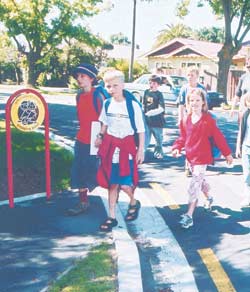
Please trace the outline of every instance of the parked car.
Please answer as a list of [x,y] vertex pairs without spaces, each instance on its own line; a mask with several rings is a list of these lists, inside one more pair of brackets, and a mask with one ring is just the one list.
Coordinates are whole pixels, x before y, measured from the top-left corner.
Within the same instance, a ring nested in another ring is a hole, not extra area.
[[[175,75],[171,75],[157,74],[157,76],[161,77],[162,83],[162,84],[159,88],[159,89],[163,94],[164,99],[166,107],[167,106],[177,106],[177,98],[179,94],[180,89],[186,82],[187,84],[187,79],[184,77]],[[144,94],[144,91],[149,88],[149,80],[152,75],[153,74],[144,74],[131,83],[125,83],[125,89],[129,90],[132,93],[138,98],[141,102]]]
[[224,102],[225,104],[226,100],[223,94],[219,93],[215,91],[208,91],[207,94],[207,98],[208,106],[209,110],[211,110],[215,107],[220,107]]
[[[188,82],[186,78],[182,76],[172,75],[157,74],[162,80],[162,85],[158,88],[163,94],[164,100],[166,106],[174,106],[178,107],[178,97],[181,87]],[[125,88],[135,95],[138,99],[138,100],[142,101],[142,98],[145,90],[149,88],[149,80],[152,74],[144,74],[131,83],[125,83]],[[207,91],[207,98],[209,109],[211,110],[215,107],[221,106],[221,104],[226,102],[225,98],[222,94],[215,91]]]

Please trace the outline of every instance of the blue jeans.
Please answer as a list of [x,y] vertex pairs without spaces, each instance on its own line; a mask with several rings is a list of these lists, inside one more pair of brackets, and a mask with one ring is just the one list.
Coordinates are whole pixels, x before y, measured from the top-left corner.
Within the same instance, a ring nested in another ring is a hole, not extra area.
[[155,140],[155,151],[157,150],[159,152],[163,152],[162,146],[163,140],[163,128],[150,127],[147,125],[145,125],[145,152],[148,147],[150,143],[151,139],[152,134],[153,135]]
[[74,158],[71,171],[71,189],[87,188],[91,191],[92,190],[97,186],[96,177],[97,170],[98,164],[97,156],[93,155],[90,155],[90,145],[81,143],[82,142],[77,141],[75,142],[74,151]]

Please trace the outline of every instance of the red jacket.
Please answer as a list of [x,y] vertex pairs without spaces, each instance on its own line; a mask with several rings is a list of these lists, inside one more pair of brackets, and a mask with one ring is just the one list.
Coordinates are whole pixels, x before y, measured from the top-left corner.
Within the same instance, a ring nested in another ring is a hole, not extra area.
[[105,188],[109,188],[109,179],[111,174],[112,162],[112,158],[116,147],[120,148],[119,158],[120,176],[125,176],[130,175],[129,153],[131,154],[133,159],[133,182],[135,187],[138,183],[138,170],[136,160],[136,152],[137,152],[134,138],[133,134],[122,139],[106,134],[98,151],[98,155],[101,159],[101,164],[99,167],[97,174],[97,181],[99,185]]
[[231,154],[231,150],[228,145],[225,138],[219,128],[217,127],[216,122],[213,118],[210,113],[203,113],[201,119],[197,122],[194,125],[191,120],[191,115],[181,121],[180,128],[180,136],[174,143],[172,149],[178,149],[180,152],[184,147],[185,149],[187,159],[192,165],[196,165],[209,164],[213,163],[212,151],[210,139],[213,138],[215,145],[219,148],[223,155],[225,157]]

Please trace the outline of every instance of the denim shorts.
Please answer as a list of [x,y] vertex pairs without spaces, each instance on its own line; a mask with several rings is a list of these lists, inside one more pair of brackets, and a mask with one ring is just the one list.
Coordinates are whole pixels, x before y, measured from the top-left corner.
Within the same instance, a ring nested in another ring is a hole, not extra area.
[[71,171],[71,188],[74,189],[85,188],[89,188],[90,192],[92,190],[97,186],[96,177],[98,162],[97,156],[93,155],[90,155],[90,145],[81,143],[78,139],[75,143],[74,150],[74,158]]
[[130,167],[130,175],[126,176],[121,176],[119,175],[120,171],[119,163],[112,163],[112,167],[110,179],[110,184],[115,184],[124,185],[133,186],[133,160],[131,160],[129,161]]

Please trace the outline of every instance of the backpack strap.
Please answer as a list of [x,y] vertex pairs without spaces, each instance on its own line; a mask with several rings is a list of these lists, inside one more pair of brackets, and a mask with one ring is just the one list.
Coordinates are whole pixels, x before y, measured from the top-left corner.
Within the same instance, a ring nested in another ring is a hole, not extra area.
[[96,113],[100,113],[102,108],[104,99],[110,98],[110,97],[107,91],[101,86],[96,86],[93,95],[93,102]]
[[104,104],[105,108],[105,112],[107,115],[108,109],[108,108],[111,102],[111,98],[108,98],[105,102],[105,106]]
[[[135,122],[135,114],[133,105],[133,101],[137,102],[140,106],[141,108],[141,103],[135,98],[133,94],[132,94],[128,91],[127,90],[123,90],[123,94],[124,94],[126,100],[126,104],[130,121],[132,127],[135,133],[137,133],[137,128]],[[105,102],[104,107],[105,105],[105,111],[107,115],[108,109],[108,108],[111,102],[111,98],[108,98]]]

